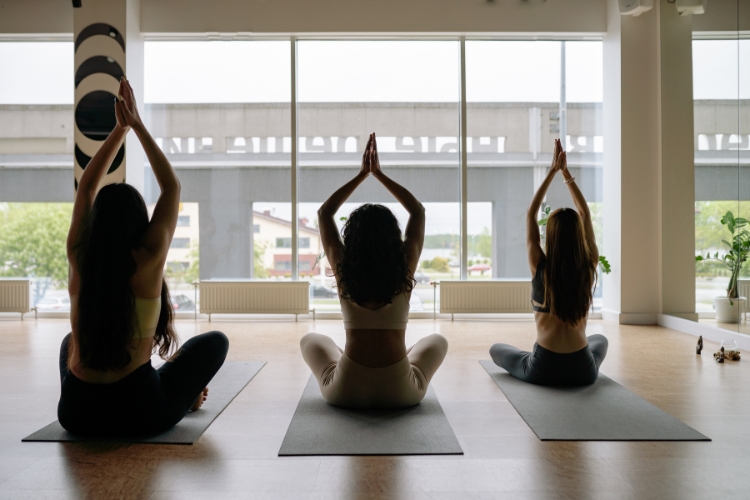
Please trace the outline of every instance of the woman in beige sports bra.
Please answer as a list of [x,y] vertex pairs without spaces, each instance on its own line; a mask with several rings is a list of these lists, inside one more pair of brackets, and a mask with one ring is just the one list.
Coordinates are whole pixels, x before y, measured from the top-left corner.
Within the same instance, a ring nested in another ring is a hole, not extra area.
[[[301,339],[302,356],[317,379],[323,396],[330,404],[350,408],[396,408],[416,405],[423,399],[430,381],[444,359],[448,348],[447,340],[437,333],[422,339],[408,350],[405,343],[405,332],[408,319],[410,296],[415,284],[413,277],[423,246],[425,222],[425,208],[409,191],[384,174],[379,164],[375,134],[370,135],[363,158],[361,169],[357,176],[339,189],[322,205],[318,212],[322,242],[337,283],[346,333],[346,345],[342,351],[330,337],[310,332]],[[366,204],[351,212],[340,236],[333,215],[369,175],[373,175],[408,210],[409,218],[403,239],[398,223],[392,212],[382,205]]]
[[[178,340],[172,326],[173,310],[163,271],[168,250],[175,230],[179,208],[180,183],[172,167],[141,121],[130,84],[123,77],[114,106],[116,126],[85,167],[79,182],[67,244],[70,271],[71,321],[72,331],[62,342],[59,360],[61,395],[58,406],[58,417],[62,426],[73,433],[103,436],[148,434],[165,430],[180,421],[189,410],[199,408],[207,396],[207,384],[222,365],[227,353],[228,341],[221,332],[212,332],[196,336],[185,342],[181,349],[157,370],[151,366],[151,354],[156,351],[164,358],[175,349]],[[150,221],[145,203],[138,191],[124,183],[101,186],[108,170],[122,150],[125,137],[131,128],[143,146],[161,191]]]

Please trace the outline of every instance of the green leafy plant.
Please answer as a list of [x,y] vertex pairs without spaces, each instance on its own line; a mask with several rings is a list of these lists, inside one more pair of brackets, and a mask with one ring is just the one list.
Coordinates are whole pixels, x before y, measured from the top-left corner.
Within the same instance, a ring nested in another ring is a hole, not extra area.
[[548,221],[549,215],[551,211],[551,207],[550,206],[546,206],[542,211],[543,213],[542,218],[540,218],[538,222],[539,226],[546,226]]
[[[611,266],[606,257],[602,255],[599,255],[599,269],[603,274],[607,274],[611,273]],[[542,212],[542,217],[538,221],[539,227],[546,227],[549,217],[551,210],[551,206],[545,206]]]
[[423,260],[420,266],[424,269],[431,269],[436,272],[445,273],[451,272],[450,271],[449,263],[448,259],[443,258],[438,256],[430,260]]
[[599,265],[600,269],[604,274],[608,274],[611,272],[611,268],[610,264],[606,258],[605,256],[601,255],[599,257]]
[[738,278],[743,265],[747,259],[750,252],[750,232],[746,229],[742,229],[748,226],[748,220],[743,218],[735,217],[731,211],[727,211],[727,213],[722,217],[721,222],[732,235],[731,242],[725,240],[721,240],[729,249],[727,253],[721,257],[717,251],[712,257],[709,252],[704,256],[698,254],[695,258],[696,262],[711,261],[721,262],[730,272],[730,279],[727,288],[727,297],[731,299],[739,298],[738,293]]
[[66,247],[66,242],[72,210],[72,203],[10,203],[0,205],[0,277],[32,277],[34,285],[34,304],[44,297],[49,287],[65,287],[68,277],[68,265]]

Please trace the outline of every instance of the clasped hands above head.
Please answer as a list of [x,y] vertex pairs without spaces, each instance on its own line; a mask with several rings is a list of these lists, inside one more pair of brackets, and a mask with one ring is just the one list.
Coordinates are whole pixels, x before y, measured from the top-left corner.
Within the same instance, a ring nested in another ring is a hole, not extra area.
[[377,175],[382,172],[379,162],[376,138],[376,133],[371,133],[369,136],[362,159],[362,163],[360,173],[366,176],[370,174]]

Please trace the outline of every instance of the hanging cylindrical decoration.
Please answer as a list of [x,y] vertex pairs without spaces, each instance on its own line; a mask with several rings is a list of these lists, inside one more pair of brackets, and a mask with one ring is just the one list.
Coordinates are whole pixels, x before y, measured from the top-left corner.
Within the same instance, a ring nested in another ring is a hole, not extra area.
[[[116,124],[114,101],[118,91],[120,78],[125,75],[125,40],[120,30],[112,24],[100,22],[83,25],[75,34],[75,76],[74,123],[75,153],[74,157],[75,187],[77,189],[79,179],[87,165]],[[105,179],[105,184],[125,182],[125,148],[124,143],[116,155]]]

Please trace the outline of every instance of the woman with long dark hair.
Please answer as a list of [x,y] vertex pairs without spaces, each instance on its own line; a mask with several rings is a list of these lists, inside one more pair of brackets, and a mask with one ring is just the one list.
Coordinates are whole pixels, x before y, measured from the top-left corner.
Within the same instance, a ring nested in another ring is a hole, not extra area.
[[[528,259],[532,277],[532,302],[537,328],[537,340],[531,353],[506,344],[494,344],[489,351],[493,361],[518,379],[541,385],[587,385],[596,382],[599,368],[607,353],[608,341],[603,335],[586,336],[587,314],[592,302],[592,290],[596,283],[596,272],[599,258],[590,211],[584,197],[567,168],[567,158],[558,139],[555,143],[552,166],[533,199],[527,213],[527,237]],[[546,250],[542,250],[537,218],[541,204],[552,181],[558,172],[562,173],[577,210],[566,208],[557,209],[550,214],[546,226]]]
[[[423,399],[430,381],[446,356],[448,344],[443,336],[434,334],[422,339],[408,350],[405,343],[410,297],[416,283],[413,277],[417,267],[424,240],[425,214],[424,207],[409,191],[384,174],[379,164],[375,134],[370,135],[358,175],[339,189],[322,205],[318,212],[322,242],[337,283],[346,333],[345,349],[340,349],[330,337],[314,333],[307,334],[301,340],[302,355],[317,379],[323,396],[328,403],[347,408],[396,408],[416,405]],[[373,175],[407,210],[409,217],[403,238],[397,220],[391,211],[382,205],[366,204],[353,211],[339,234],[334,218],[337,211],[353,192],[369,175]]]
[[[123,77],[115,104],[116,126],[86,167],[78,185],[67,243],[70,268],[69,281],[72,332],[62,342],[59,361],[62,387],[57,416],[62,426],[73,433],[104,436],[134,435],[163,431],[176,424],[192,409],[197,410],[207,398],[207,384],[223,364],[228,348],[227,336],[219,332],[206,333],[190,339],[156,371],[151,365],[150,357],[156,350],[163,359],[175,351],[178,339],[173,327],[173,309],[163,272],[168,250],[175,230],[179,208],[180,183],[172,167],[141,121],[130,84]],[[124,183],[100,186],[127,134],[132,128],[145,151],[161,191],[150,221],[145,203],[136,189]]]

